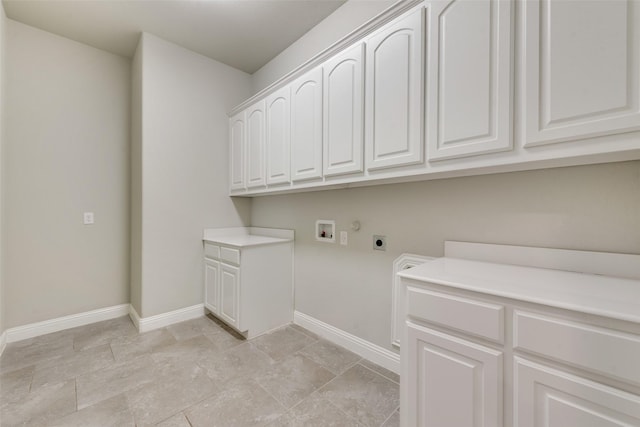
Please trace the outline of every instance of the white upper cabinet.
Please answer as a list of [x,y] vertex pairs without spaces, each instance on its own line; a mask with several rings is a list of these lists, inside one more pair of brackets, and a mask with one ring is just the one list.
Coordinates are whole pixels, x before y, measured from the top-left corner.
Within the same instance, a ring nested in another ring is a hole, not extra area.
[[311,190],[326,186],[368,185],[470,175],[488,171],[499,172],[640,159],[640,0],[402,0],[232,111],[230,123],[230,194],[240,196]]
[[246,160],[246,184],[247,188],[265,186],[265,123],[266,119],[265,108],[265,100],[263,99],[246,110],[246,143],[247,147]]
[[423,9],[420,8],[409,15],[387,26],[366,41],[366,134],[365,138],[367,170],[371,170],[419,163],[423,163],[422,120],[423,42],[424,38]]
[[290,85],[291,89],[291,181],[298,181],[322,178],[322,157],[323,153],[322,146],[322,67],[317,67],[296,80]]
[[245,189],[245,112],[243,111],[230,118],[229,122],[230,144],[230,190],[240,190]]
[[513,2],[505,0],[453,0],[449,1],[431,1],[427,3],[429,36],[427,41],[428,61],[426,99],[427,106],[426,123],[427,152],[429,160],[455,158],[512,149],[512,12]]
[[521,4],[525,9],[524,51],[525,94],[522,107],[523,113],[525,146],[530,146],[624,132],[640,129],[640,2],[628,0],[561,1],[530,0]]
[[363,65],[364,53],[364,44],[360,43],[324,62],[324,121],[323,134],[324,160],[324,176],[361,172],[363,171],[363,143],[364,69]]
[[266,170],[267,168],[266,183],[269,185],[285,183],[289,183],[290,168],[290,87],[286,86],[266,97]]

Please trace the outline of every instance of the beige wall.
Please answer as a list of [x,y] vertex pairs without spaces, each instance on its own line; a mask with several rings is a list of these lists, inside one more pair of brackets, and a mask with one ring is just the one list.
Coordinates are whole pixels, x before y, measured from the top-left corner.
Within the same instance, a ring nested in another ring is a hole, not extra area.
[[4,145],[4,131],[5,127],[4,123],[5,95],[4,87],[5,83],[5,36],[6,16],[2,2],[0,2],[0,336],[5,331],[4,322],[4,315],[5,311],[4,304],[4,282],[3,278],[4,272],[3,266],[4,264],[3,255],[4,251],[3,246],[4,227],[3,225],[4,217],[3,213],[4,207],[4,188],[3,190],[4,181],[2,177],[4,173],[3,157]]
[[253,93],[257,93],[345,36],[393,4],[396,0],[350,0],[335,11],[259,70],[252,75]]
[[[6,54],[6,106],[6,136],[4,157],[5,247],[5,274],[4,278],[5,324],[7,328],[129,302],[129,164],[130,60],[13,21],[8,19]],[[95,212],[95,225],[82,225],[83,211]]]
[[130,189],[131,193],[130,242],[131,259],[130,264],[130,302],[137,313],[141,313],[142,273],[142,154],[142,61],[143,42],[139,41],[131,66],[131,149],[130,153],[131,169],[131,178]]
[[[295,306],[297,310],[386,348],[390,348],[391,279],[393,259],[406,252],[442,257],[444,240],[453,240],[640,254],[640,161],[501,174],[351,189],[254,198],[252,213],[252,226],[292,228],[296,231],[295,258]],[[313,230],[316,219],[335,219],[338,230],[349,230],[348,247],[314,241]],[[372,250],[372,234],[387,235],[387,252]],[[353,219],[361,222],[361,229],[354,233],[348,228]]]
[[249,95],[251,81],[249,75],[145,33],[142,39],[141,156],[133,163],[134,179],[140,172],[141,180],[140,188],[133,190],[142,194],[141,220],[132,233],[141,236],[140,290],[132,289],[132,297],[140,292],[140,316],[147,317],[202,303],[202,233],[204,228],[249,225],[251,200],[233,200],[228,197],[228,126],[226,112]]

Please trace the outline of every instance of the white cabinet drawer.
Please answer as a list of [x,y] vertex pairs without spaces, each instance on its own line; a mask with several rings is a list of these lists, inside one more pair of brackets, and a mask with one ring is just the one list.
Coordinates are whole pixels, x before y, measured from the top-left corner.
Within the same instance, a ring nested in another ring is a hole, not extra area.
[[204,248],[205,257],[209,258],[218,259],[220,258],[220,247],[216,245],[205,243]]
[[220,259],[224,261],[225,261],[238,265],[240,264],[240,251],[237,249],[229,248],[225,247],[221,247],[220,250]]
[[429,322],[445,326],[501,343],[504,341],[504,307],[500,305],[487,303],[413,287],[409,287],[407,293],[407,308],[409,316]]
[[640,385],[640,337],[622,332],[609,329],[531,313],[515,310],[514,315],[514,348],[527,350],[560,361],[582,368],[600,373]]

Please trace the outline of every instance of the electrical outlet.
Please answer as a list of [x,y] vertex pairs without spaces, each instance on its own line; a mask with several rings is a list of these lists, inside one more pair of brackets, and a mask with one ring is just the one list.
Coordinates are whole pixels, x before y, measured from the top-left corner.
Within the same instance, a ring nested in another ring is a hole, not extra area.
[[373,235],[373,249],[375,250],[386,251],[386,236],[377,235]]
[[94,224],[94,213],[92,212],[87,212],[83,213],[83,224],[86,225],[90,225]]
[[346,246],[348,243],[348,232],[346,231],[341,231],[340,234],[340,244]]

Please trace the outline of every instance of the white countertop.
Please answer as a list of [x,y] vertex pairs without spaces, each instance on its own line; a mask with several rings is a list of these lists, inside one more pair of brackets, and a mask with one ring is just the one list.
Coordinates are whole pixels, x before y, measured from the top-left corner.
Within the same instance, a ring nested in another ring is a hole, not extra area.
[[231,235],[232,236],[220,236],[205,238],[203,238],[204,241],[210,243],[238,247],[245,247],[265,245],[289,242],[293,241],[293,239],[287,238],[281,238],[257,235],[239,235],[235,236]]
[[203,241],[209,243],[237,247],[239,248],[274,244],[285,243],[294,241],[294,230],[251,227],[230,227],[228,228],[205,229],[203,233]]
[[539,268],[493,263],[445,257],[434,260],[421,265],[398,273],[399,277],[473,291],[566,309],[640,323],[640,280],[636,280]]

